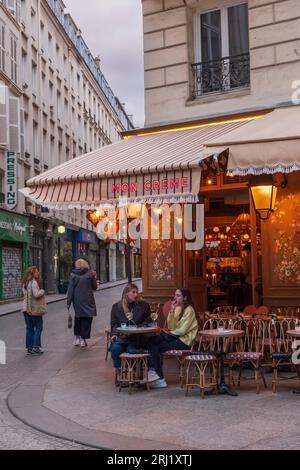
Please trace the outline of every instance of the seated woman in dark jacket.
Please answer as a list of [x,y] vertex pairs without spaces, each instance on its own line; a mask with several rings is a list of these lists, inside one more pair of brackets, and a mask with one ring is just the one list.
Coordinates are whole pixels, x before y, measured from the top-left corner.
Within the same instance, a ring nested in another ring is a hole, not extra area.
[[[151,322],[150,314],[151,314],[150,306],[145,302],[138,300],[138,288],[135,284],[131,283],[124,288],[121,300],[112,306],[111,315],[111,339],[112,343],[111,348],[111,354],[113,361],[113,365],[118,370],[121,366],[120,355],[124,352],[133,353],[142,345],[137,343],[137,335],[120,333],[116,330],[123,324],[128,323],[127,313],[131,312],[133,316],[131,321],[138,326]],[[149,381],[155,380],[159,378],[155,371],[150,370],[148,376]]]

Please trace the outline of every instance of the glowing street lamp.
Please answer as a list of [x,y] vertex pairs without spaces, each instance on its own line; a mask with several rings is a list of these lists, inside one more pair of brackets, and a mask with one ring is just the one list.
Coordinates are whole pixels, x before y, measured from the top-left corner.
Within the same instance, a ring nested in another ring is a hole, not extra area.
[[254,208],[260,219],[266,221],[275,208],[276,197],[277,193],[277,188],[274,184],[273,179],[271,175],[262,175],[259,177],[255,177],[251,178],[249,185]]

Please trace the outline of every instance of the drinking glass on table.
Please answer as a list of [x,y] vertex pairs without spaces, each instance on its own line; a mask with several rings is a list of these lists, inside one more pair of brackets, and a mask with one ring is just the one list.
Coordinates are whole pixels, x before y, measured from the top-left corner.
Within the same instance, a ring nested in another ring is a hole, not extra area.
[[152,311],[154,312],[151,312],[150,316],[153,321],[153,326],[157,326],[158,312],[156,311]]
[[126,313],[126,318],[127,318],[129,322],[129,327],[131,323],[132,322],[134,326],[135,324],[133,321],[133,312],[129,311]]

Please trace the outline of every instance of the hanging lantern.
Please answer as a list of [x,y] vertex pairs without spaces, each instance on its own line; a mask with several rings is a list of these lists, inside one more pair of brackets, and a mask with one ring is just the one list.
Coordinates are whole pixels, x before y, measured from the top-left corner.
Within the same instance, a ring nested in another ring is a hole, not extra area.
[[261,175],[261,177],[256,177],[251,179],[249,185],[254,208],[256,212],[259,216],[261,220],[267,220],[270,216],[270,214],[274,211],[276,199],[277,191],[277,187],[274,185],[272,175]]
[[66,227],[63,225],[59,225],[57,228],[57,230],[58,234],[63,235],[61,234],[65,234],[66,230]]
[[128,221],[129,220],[138,219],[142,217],[143,217],[144,209],[145,209],[145,205],[141,204],[130,204],[126,206],[126,212]]
[[105,213],[103,209],[98,209],[94,210],[88,211],[87,215],[87,219],[96,227],[101,220],[105,217]]

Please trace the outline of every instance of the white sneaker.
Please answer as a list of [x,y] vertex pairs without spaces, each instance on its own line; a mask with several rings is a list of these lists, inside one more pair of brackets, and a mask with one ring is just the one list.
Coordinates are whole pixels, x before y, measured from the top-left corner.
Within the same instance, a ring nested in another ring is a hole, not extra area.
[[73,346],[74,346],[78,347],[80,344],[80,337],[78,336],[76,336],[73,342]]
[[87,343],[86,340],[81,338],[80,341],[80,347],[83,348],[87,347]]
[[148,382],[152,382],[156,381],[160,379],[159,375],[156,373],[154,369],[149,369],[148,374]]
[[167,384],[164,378],[160,379],[159,379],[155,381],[150,384],[150,388],[156,389],[157,388],[166,388],[167,386]]

